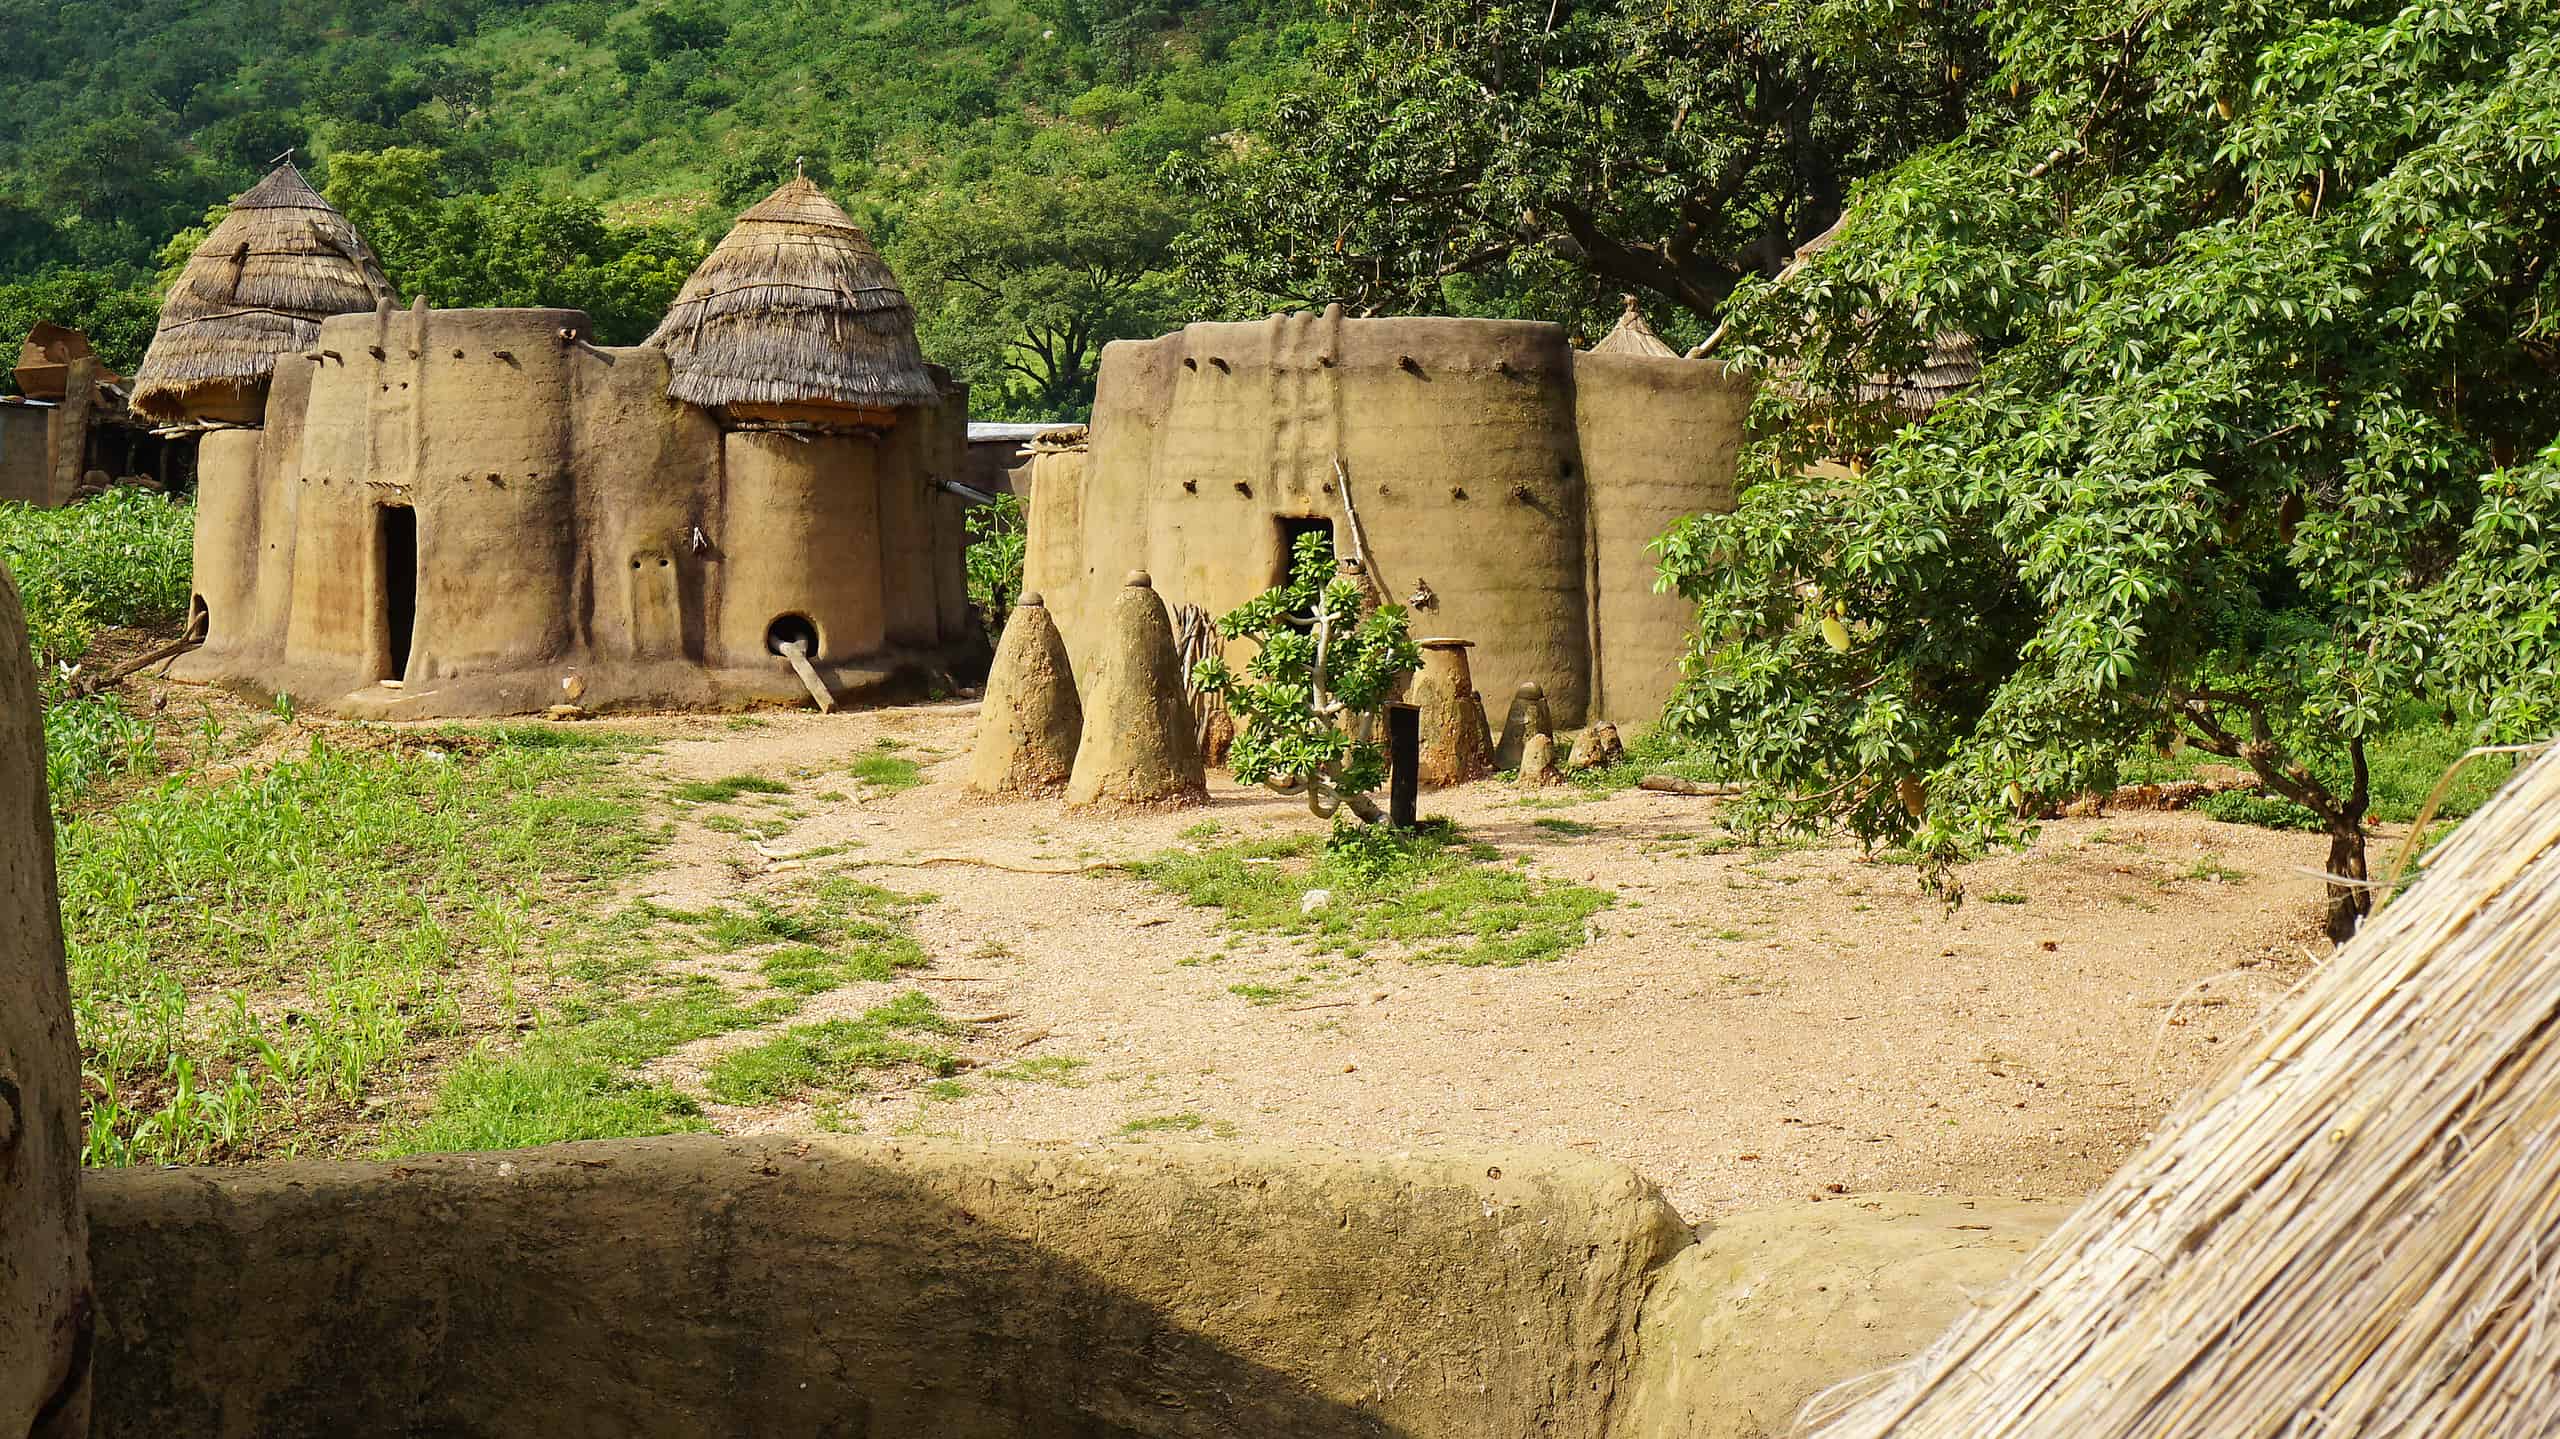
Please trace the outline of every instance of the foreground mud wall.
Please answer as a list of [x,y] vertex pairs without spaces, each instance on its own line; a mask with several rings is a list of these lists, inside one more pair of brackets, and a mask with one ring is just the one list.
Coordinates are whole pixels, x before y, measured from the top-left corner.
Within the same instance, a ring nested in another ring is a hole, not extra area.
[[1638,1371],[1623,1395],[1611,1439],[1785,1439],[1805,1401],[1829,1388],[1900,1362],[1927,1347],[1976,1295],[1990,1290],[2070,1214],[2071,1205],[1899,1194],[1879,1194],[1737,1214],[1710,1224],[1658,1277],[1642,1321]]
[[208,640],[176,673],[351,714],[400,717],[534,712],[572,698],[590,709],[682,707],[801,698],[800,684],[768,643],[777,628],[818,638],[818,668],[840,695],[876,689],[897,672],[934,673],[968,631],[956,508],[935,502],[932,479],[958,467],[957,413],[907,412],[883,435],[723,434],[709,412],[665,399],[669,364],[661,351],[588,344],[585,315],[567,310],[380,311],[328,319],[313,349],[279,364],[263,428],[208,435],[201,458],[195,597],[209,618]]
[[1410,620],[1416,635],[1470,638],[1478,688],[1504,696],[1525,680],[1542,684],[1558,724],[1604,715],[1641,720],[1658,711],[1686,631],[1680,602],[1653,594],[1648,542],[1679,514],[1729,507],[1747,388],[1712,363],[1575,354],[1555,324],[1438,318],[1345,320],[1338,310],[1239,324],[1197,324],[1151,342],[1116,342],[1105,349],[1086,456],[1042,455],[1034,462],[1025,585],[1049,599],[1079,673],[1102,640],[1112,592],[1128,570],[1147,570],[1168,602],[1224,613],[1281,579],[1292,522],[1331,521],[1339,554],[1352,554],[1339,482],[1344,474],[1388,598],[1422,597]]
[[99,1436],[430,1434],[966,1436],[1064,1435],[1599,1436],[1632,1352],[1645,1281],[1688,1237],[1658,1193],[1618,1166],[1531,1153],[1391,1162],[1293,1156],[1230,1146],[1143,1145],[1105,1151],[817,1139],[789,1142],[694,1137],[398,1162],[96,1173],[90,1183],[101,1317]]
[[53,831],[45,786],[41,720],[17,589],[0,569],[0,1435],[76,1439],[86,1427],[92,1320],[80,1186],[80,1067],[73,1033],[55,881]]

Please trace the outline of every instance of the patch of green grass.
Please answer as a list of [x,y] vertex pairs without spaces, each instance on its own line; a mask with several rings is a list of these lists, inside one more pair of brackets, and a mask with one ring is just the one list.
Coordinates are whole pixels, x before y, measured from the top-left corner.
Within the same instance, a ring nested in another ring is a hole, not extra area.
[[1675,738],[1661,725],[1653,725],[1626,742],[1624,758],[1613,764],[1567,773],[1568,782],[1588,790],[1613,791],[1634,787],[1647,774],[1669,774],[1706,783],[1730,778],[1730,774],[1699,745]]
[[629,1071],[686,1043],[766,1022],[787,1012],[792,1002],[774,998],[743,1005],[715,981],[697,977],[656,998],[601,1006],[578,1006],[510,1051],[474,1050],[447,1077],[426,1120],[389,1137],[386,1154],[515,1148],[584,1139],[630,1137],[705,1129],[694,1102],[670,1087],[639,1080]]
[[671,793],[676,801],[692,803],[731,803],[748,794],[780,795],[790,793],[789,786],[778,781],[749,774],[737,774],[713,781],[696,781],[678,785]]
[[883,982],[902,970],[922,967],[930,961],[913,938],[884,926],[877,926],[878,933],[855,940],[845,948],[829,949],[803,943],[765,954],[758,963],[759,972],[777,988],[804,995],[826,992],[856,981]]
[[815,1090],[846,1090],[859,1084],[864,1072],[912,1066],[944,1078],[957,1071],[960,1062],[945,1050],[906,1036],[951,1033],[955,1027],[941,1017],[930,997],[911,991],[858,1017],[794,1026],[759,1044],[721,1056],[709,1069],[705,1085],[714,1098],[733,1105],[768,1102]]
[[1986,894],[1981,897],[1985,903],[2003,905],[2024,905],[2030,902],[2028,896],[2023,893],[2005,891]]
[[1119,1126],[1118,1132],[1125,1135],[1137,1135],[1153,1133],[1180,1133],[1195,1132],[1208,1126],[1208,1122],[1200,1114],[1189,1112],[1132,1119]]
[[104,627],[153,625],[181,619],[188,605],[192,572],[193,506],[133,489],[118,489],[81,503],[54,508],[0,502],[0,553],[17,583],[39,672],[79,660]]
[[2245,872],[2233,868],[2224,863],[2219,855],[2209,855],[2196,861],[2177,878],[2185,880],[2221,883],[2237,882],[2247,878]]
[[[1228,923],[1239,929],[1303,936],[1321,951],[1358,956],[1379,944],[1396,945],[1414,960],[1474,965],[1512,965],[1553,959],[1585,942],[1588,919],[1613,901],[1603,890],[1543,879],[1489,862],[1476,847],[1461,845],[1456,830],[1442,823],[1404,834],[1382,829],[1345,829],[1342,841],[1330,845],[1317,836],[1258,839],[1196,853],[1167,852],[1134,867],[1136,873],[1198,905],[1224,909]],[[1331,891],[1332,901],[1310,915],[1301,908],[1305,894],[1316,888]]]
[[916,761],[897,754],[882,751],[859,756],[849,767],[849,773],[855,778],[882,790],[900,791],[920,785],[923,781],[920,766]]
[[1533,827],[1569,837],[1587,836],[1598,832],[1598,827],[1587,823],[1567,819],[1550,817],[1533,820]]
[[1229,986],[1229,992],[1257,1005],[1274,1005],[1301,998],[1308,992],[1304,984],[1294,983],[1280,986],[1249,983],[1241,983]]
[[1049,1084],[1065,1087],[1081,1087],[1084,1082],[1079,1073],[1088,1067],[1088,1061],[1076,1056],[1050,1055],[1019,1060],[985,1072],[987,1078],[1011,1082]]
[[454,1031],[462,995],[476,986],[498,986],[528,957],[532,915],[595,903],[662,843],[626,786],[613,783],[613,750],[524,747],[506,737],[449,752],[408,743],[358,745],[359,730],[338,743],[317,735],[302,753],[225,779],[175,774],[101,812],[65,819],[58,827],[58,868],[76,1022],[91,1083],[87,1160],[93,1164],[188,1162],[329,1149],[339,1138],[294,1131],[319,1115],[339,1115],[402,1071],[418,1037]]

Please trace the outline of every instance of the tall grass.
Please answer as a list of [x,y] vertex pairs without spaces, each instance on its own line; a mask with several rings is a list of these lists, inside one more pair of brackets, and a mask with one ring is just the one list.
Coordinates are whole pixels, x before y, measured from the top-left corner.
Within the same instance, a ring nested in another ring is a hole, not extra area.
[[614,748],[521,746],[500,735],[408,738],[376,749],[315,737],[306,751],[263,770],[217,781],[181,772],[101,813],[60,822],[59,871],[75,1012],[92,1098],[87,1155],[91,1163],[190,1162],[293,1150],[295,1121],[354,1106],[395,1078],[420,1039],[452,1030],[470,986],[503,986],[522,959],[531,913],[599,893],[656,849],[661,833],[640,825],[637,801],[600,784]]
[[0,556],[14,576],[24,602],[31,644],[39,665],[48,668],[76,662],[103,627],[152,625],[178,619],[185,613],[191,586],[192,505],[134,489],[117,489],[80,504],[50,509],[0,502]]

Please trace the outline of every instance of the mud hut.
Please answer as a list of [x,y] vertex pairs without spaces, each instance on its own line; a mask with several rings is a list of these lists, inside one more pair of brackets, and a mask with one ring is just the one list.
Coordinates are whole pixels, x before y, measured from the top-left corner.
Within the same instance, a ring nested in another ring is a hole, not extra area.
[[734,424],[887,425],[897,409],[939,406],[944,392],[924,360],[915,335],[913,310],[898,282],[863,230],[811,181],[798,176],[747,211],[690,278],[647,344],[668,354],[673,374],[669,397],[719,412]]
[[1642,316],[1636,295],[1622,295],[1624,309],[1621,317],[1610,333],[1590,349],[1595,354],[1671,359],[1679,353],[1660,338]]
[[1541,686],[1557,724],[1578,728],[1587,717],[1652,718],[1670,695],[1694,616],[1679,596],[1656,591],[1653,540],[1683,515],[1729,509],[1751,385],[1721,365],[1646,348],[1640,317],[1607,350],[1575,351],[1559,324],[1448,318],[1348,319],[1338,308],[1247,323],[1201,323],[1156,340],[1107,346],[1088,435],[1050,434],[1033,445],[1025,585],[1048,599],[1080,682],[1103,644],[1120,574],[1147,570],[1167,602],[1222,614],[1280,581],[1300,535],[1326,534],[1340,557],[1360,559],[1390,599],[1411,609],[1414,632],[1471,639],[1473,677],[1483,692],[1506,696],[1525,681]]
[[652,346],[600,348],[577,310],[374,310],[331,318],[274,376],[259,430],[210,435],[201,470],[194,607],[209,639],[176,673],[345,714],[405,717],[805,702],[813,689],[830,702],[934,683],[977,644],[962,573],[959,500],[940,487],[961,468],[966,392],[920,358],[906,301],[860,231],[806,181],[793,181],[750,211],[694,277]]
[[317,193],[291,163],[282,163],[232,202],[229,212],[192,254],[166,299],[151,347],[135,378],[133,405],[139,413],[160,421],[259,422],[278,357],[298,353],[315,342],[321,322],[331,315],[370,310],[391,296],[391,286],[354,226]]

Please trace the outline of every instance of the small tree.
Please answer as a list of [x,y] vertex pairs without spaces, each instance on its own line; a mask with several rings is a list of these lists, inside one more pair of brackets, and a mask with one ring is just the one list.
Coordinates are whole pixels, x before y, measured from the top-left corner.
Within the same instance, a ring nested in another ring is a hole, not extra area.
[[1298,537],[1289,580],[1224,616],[1217,623],[1223,637],[1252,640],[1260,650],[1240,677],[1215,654],[1196,665],[1192,684],[1203,693],[1219,696],[1238,723],[1228,767],[1241,782],[1261,782],[1284,794],[1306,793],[1315,813],[1330,817],[1338,805],[1373,823],[1380,813],[1367,796],[1387,775],[1386,755],[1376,740],[1380,715],[1400,679],[1418,667],[1421,658],[1399,606],[1382,606],[1364,615],[1369,590],[1356,579],[1338,572],[1328,537],[1311,533]]
[[965,571],[970,601],[976,606],[990,636],[1000,636],[1022,588],[1027,535],[1022,501],[1017,495],[999,494],[989,503],[969,507],[963,520],[968,542],[965,554]]

